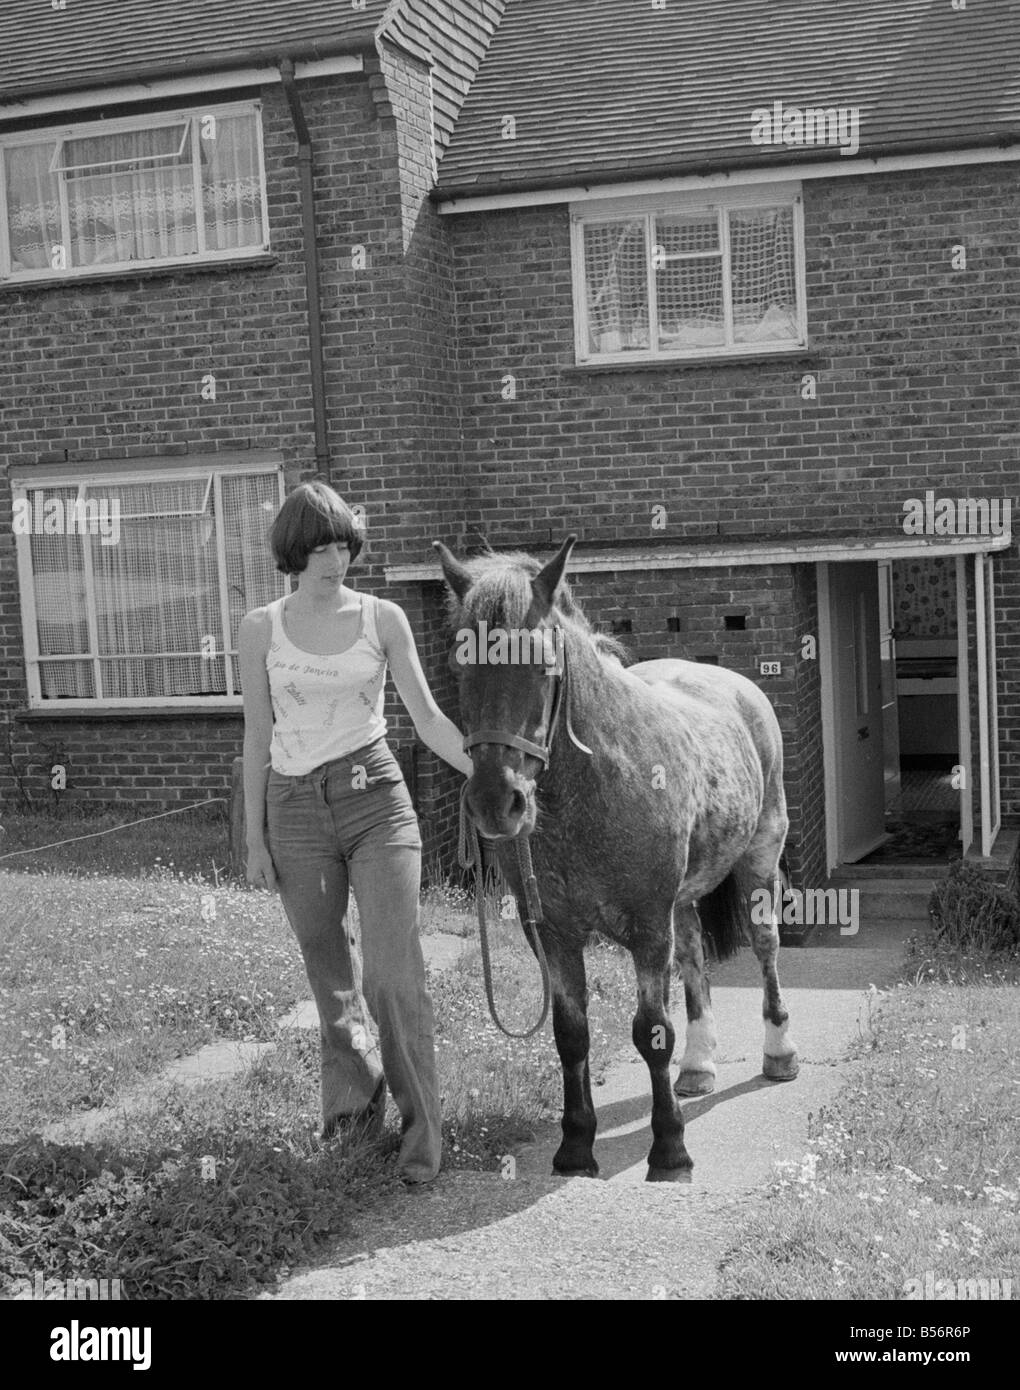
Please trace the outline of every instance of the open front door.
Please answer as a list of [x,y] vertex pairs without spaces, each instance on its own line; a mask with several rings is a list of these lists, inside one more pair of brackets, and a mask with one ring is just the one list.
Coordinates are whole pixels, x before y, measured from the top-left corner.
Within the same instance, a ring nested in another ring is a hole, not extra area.
[[962,854],[966,855],[973,841],[973,760],[970,713],[971,667],[968,615],[967,558],[959,555],[955,562],[956,575],[958,730],[958,765],[960,773],[960,835]]
[[841,562],[828,566],[833,680],[833,704],[838,783],[839,860],[854,863],[888,839],[884,823],[885,797],[884,784],[882,671],[880,641],[878,568],[876,563]]
[[979,553],[975,557],[975,645],[976,651],[981,823],[981,855],[989,857],[1001,824],[1001,814],[996,660],[996,620],[994,594],[994,561],[991,555]]
[[878,561],[879,593],[879,630],[882,702],[883,750],[885,795],[884,808],[887,814],[901,797],[901,782],[898,697],[897,690],[892,561]]

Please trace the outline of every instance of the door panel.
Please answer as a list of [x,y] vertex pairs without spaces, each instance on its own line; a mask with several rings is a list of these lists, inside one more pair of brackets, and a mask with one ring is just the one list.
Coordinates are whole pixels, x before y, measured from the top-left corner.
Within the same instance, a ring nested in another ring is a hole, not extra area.
[[855,862],[887,839],[884,825],[885,787],[882,670],[880,636],[878,570],[877,563],[843,562],[830,565],[830,588],[834,708],[836,730],[839,818],[839,855],[842,862]]
[[967,853],[973,841],[973,767],[970,712],[971,700],[971,653],[968,634],[968,611],[967,556],[958,556],[955,562],[956,571],[958,728],[958,766],[962,773],[960,780],[960,837],[963,855]]
[[894,631],[894,618],[895,612],[891,561],[878,561],[879,592],[879,632],[881,673],[885,806],[886,813],[900,797],[901,785],[898,701],[896,679],[896,657]]
[[980,554],[975,556],[976,632],[981,826],[981,854],[989,857],[1001,824],[1001,803],[1000,799],[996,657],[996,630],[994,595],[994,562],[991,556]]

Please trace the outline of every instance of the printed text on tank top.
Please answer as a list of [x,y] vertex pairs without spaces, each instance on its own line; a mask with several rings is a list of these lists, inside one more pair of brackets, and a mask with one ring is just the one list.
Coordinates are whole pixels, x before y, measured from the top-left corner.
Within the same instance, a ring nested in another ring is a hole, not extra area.
[[[278,600],[269,608],[273,628],[266,660],[274,718],[270,763],[277,772],[298,776],[385,735],[386,725],[383,708],[387,662],[378,631],[378,600],[361,594],[359,608],[344,615],[348,623],[334,624],[330,633],[327,619],[305,630],[300,610],[291,614],[299,619],[297,632],[284,626],[288,600]],[[358,611],[358,630],[352,641],[350,620]],[[332,646],[341,650],[314,651],[315,646]]]

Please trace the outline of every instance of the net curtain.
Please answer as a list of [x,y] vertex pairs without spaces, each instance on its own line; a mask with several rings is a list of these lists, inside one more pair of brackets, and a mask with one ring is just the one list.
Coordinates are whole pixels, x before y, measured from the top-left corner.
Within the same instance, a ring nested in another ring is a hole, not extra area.
[[200,250],[192,150],[193,141],[200,160],[201,208],[207,251],[223,251],[262,243],[261,186],[256,126],[252,116],[215,116],[210,138],[203,138],[201,117],[193,122],[180,157],[174,153],[180,144],[182,125],[98,135],[64,141],[59,159],[66,172],[50,172],[54,143],[11,147],[5,154],[12,270],[44,269],[52,265],[53,248],[64,243],[58,179],[64,179],[67,200],[69,244],[65,249],[68,268],[182,257]]
[[[116,543],[105,547],[98,536],[33,534],[31,547],[43,698],[159,698],[225,693],[221,599],[213,495],[207,478],[102,486],[103,501],[120,505],[120,533]],[[279,502],[276,474],[222,476],[224,555],[230,647],[236,646],[236,632],[244,613],[277,597],[287,590],[266,542],[266,533]],[[84,546],[89,547],[95,603],[96,648],[102,679],[101,695],[95,688],[90,649]],[[79,492],[76,488],[48,488],[46,495],[70,507]],[[210,638],[216,656],[202,655],[203,640]],[[235,692],[239,688],[236,658],[231,658]],[[73,661],[46,660],[59,655],[81,657]]]

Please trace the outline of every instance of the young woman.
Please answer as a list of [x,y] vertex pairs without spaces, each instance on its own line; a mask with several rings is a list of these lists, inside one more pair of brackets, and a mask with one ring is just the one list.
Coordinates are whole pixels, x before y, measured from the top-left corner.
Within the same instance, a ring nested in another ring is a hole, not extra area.
[[[429,1182],[441,1166],[441,1119],[435,1072],[433,1018],[418,933],[421,842],[418,823],[397,761],[387,745],[383,704],[387,668],[424,744],[467,776],[472,769],[459,730],[438,708],[425,681],[407,618],[397,604],[348,588],[344,581],[363,544],[363,529],[351,510],[331,488],[319,482],[299,486],[283,503],[269,534],[278,569],[297,576],[297,591],[245,616],[238,635],[245,717],[244,770],[249,882],[278,891],[298,940],[320,1017],[323,1137],[348,1129],[377,1134],[383,1123],[387,1083],[402,1117],[403,1137],[397,1166],[405,1182]],[[361,956],[347,924],[349,891],[354,890],[361,926]]]

